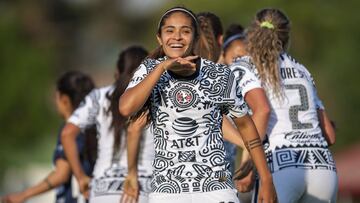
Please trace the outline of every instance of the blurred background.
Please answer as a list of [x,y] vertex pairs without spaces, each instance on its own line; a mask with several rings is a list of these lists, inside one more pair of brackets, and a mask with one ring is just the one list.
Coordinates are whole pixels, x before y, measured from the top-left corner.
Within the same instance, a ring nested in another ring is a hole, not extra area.
[[[118,53],[128,45],[139,44],[152,51],[156,46],[156,28],[158,20],[165,9],[177,5],[184,5],[195,12],[210,11],[220,16],[225,29],[230,23],[240,23],[246,27],[258,9],[266,7],[274,7],[282,9],[288,15],[292,22],[290,54],[307,67],[316,81],[319,94],[323,101],[331,118],[335,121],[337,129],[337,140],[335,145],[331,147],[337,162],[340,181],[339,202],[360,202],[360,136],[356,133],[360,112],[360,92],[359,88],[360,48],[360,1],[354,0],[341,1],[331,0],[296,1],[266,0],[247,1],[243,0],[182,0],[25,0],[0,0],[0,167],[0,196],[8,192],[18,191],[42,179],[52,168],[52,154],[56,143],[56,139],[62,120],[57,113],[54,102],[56,77],[67,70],[79,70],[92,75],[98,87],[112,83]],[[35,199],[30,202],[53,202],[53,193]]]

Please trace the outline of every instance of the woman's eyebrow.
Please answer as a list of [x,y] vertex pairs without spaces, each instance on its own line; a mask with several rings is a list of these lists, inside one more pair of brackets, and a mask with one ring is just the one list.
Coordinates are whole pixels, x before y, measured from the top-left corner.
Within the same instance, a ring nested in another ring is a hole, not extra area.
[[[166,25],[161,28],[163,29],[170,28],[174,28],[177,26],[171,25]],[[185,28],[192,29],[192,26],[189,26],[185,25],[180,27],[181,29]]]
[[181,26],[181,28],[187,28],[192,29],[192,26],[183,25],[185,26]]
[[171,25],[166,25],[162,27],[162,29],[171,28],[175,28],[175,26]]

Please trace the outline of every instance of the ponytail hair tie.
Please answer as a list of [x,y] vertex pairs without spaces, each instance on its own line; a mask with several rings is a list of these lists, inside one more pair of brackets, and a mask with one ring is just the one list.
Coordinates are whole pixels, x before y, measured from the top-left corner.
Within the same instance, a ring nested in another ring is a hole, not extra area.
[[260,25],[260,27],[264,27],[270,29],[274,29],[274,26],[271,22],[267,21],[263,21]]

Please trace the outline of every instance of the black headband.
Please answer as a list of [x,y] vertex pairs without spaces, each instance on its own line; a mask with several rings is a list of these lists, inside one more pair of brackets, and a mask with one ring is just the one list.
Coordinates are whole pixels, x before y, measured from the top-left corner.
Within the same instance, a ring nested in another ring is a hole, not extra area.
[[244,39],[246,36],[243,34],[236,34],[232,36],[227,39],[223,44],[222,48],[224,49],[229,45],[230,45],[231,42],[238,39]]
[[194,21],[196,25],[195,29],[197,30],[198,28],[198,23],[197,19],[189,10],[182,8],[172,8],[167,11],[162,15],[158,24],[158,31],[162,30],[161,29],[161,22],[162,22],[164,17],[170,13],[178,11],[183,12],[189,15]]

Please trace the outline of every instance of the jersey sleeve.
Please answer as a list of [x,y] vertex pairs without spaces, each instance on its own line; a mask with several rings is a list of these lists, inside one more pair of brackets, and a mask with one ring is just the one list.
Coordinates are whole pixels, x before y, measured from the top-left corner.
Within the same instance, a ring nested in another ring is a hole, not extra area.
[[134,74],[128,85],[126,89],[132,88],[133,87],[140,83],[147,75],[148,73],[146,65],[143,62],[137,69]]
[[224,98],[228,97],[230,102],[229,102],[225,105],[226,107],[227,113],[225,114],[231,118],[236,118],[244,116],[248,113],[248,107],[244,99],[241,87],[238,85],[239,83],[240,78],[236,76],[232,70],[231,73],[228,83],[227,88],[229,89],[227,90],[228,94],[224,96],[226,97]]
[[236,78],[238,78],[238,86],[241,88],[242,96],[245,97],[246,93],[254,89],[258,88],[262,88],[260,79],[257,77],[253,71],[251,71],[253,67],[252,66],[250,62],[241,58],[240,59],[235,61],[235,63],[230,66],[230,68],[233,72]]
[[89,126],[92,125],[96,124],[96,118],[99,112],[100,108],[99,102],[100,98],[100,91],[97,89],[95,89],[86,96],[85,98],[67,121],[68,122],[73,124],[77,126],[81,129],[83,130]]

